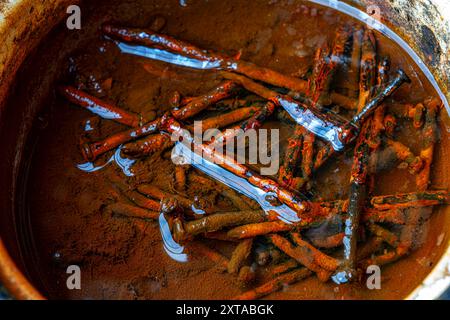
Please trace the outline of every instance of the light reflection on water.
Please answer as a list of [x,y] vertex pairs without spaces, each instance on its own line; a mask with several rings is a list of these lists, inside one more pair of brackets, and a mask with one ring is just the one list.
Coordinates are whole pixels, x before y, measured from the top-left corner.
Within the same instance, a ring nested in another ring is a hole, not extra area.
[[167,254],[174,260],[178,262],[188,262],[188,255],[184,251],[184,247],[177,243],[173,238],[170,229],[169,225],[163,213],[161,213],[159,217],[159,223],[161,235],[162,237],[163,247]]
[[134,175],[131,169],[136,160],[127,158],[122,156],[121,152],[123,145],[122,145],[117,148],[115,152],[107,162],[101,165],[97,166],[92,162],[88,162],[76,165],[78,169],[85,172],[89,172],[89,173],[98,171],[104,168],[109,164],[113,162],[120,168],[125,175],[130,177]]
[[178,142],[172,150],[172,159],[176,159],[180,161],[179,159],[183,159],[185,164],[189,163],[190,164],[212,178],[216,181],[221,183],[243,195],[258,202],[261,207],[261,209],[268,213],[271,212],[275,212],[280,220],[289,224],[300,222],[300,218],[298,217],[297,213],[285,204],[277,205],[273,205],[267,201],[267,196],[271,195],[277,199],[277,194],[269,193],[251,184],[245,179],[231,172],[208,160],[193,151],[183,141],[182,143]]
[[184,56],[167,51],[159,49],[147,47],[136,45],[130,45],[119,41],[115,41],[116,44],[122,52],[151,59],[165,62],[181,66],[186,67],[203,70],[214,69],[220,68],[221,64],[220,60],[203,61],[196,59]]
[[116,151],[113,157],[116,163],[122,170],[125,175],[130,177],[134,175],[131,170],[132,165],[137,161],[132,159],[122,157],[121,152],[122,146],[120,146]]
[[192,204],[191,209],[195,214],[200,215],[204,215],[206,214],[205,210],[201,209],[202,208],[197,208],[195,204]]
[[85,132],[94,131],[94,128],[91,123],[91,120],[88,119],[85,123],[85,129],[84,127]]

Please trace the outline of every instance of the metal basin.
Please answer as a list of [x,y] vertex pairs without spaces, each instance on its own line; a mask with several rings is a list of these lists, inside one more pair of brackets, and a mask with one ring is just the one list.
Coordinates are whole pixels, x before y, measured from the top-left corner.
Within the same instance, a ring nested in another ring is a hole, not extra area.
[[[26,110],[7,111],[5,107],[10,89],[14,82],[17,71],[28,55],[52,29],[58,23],[66,16],[66,8],[78,1],[71,0],[21,0],[1,2],[0,7],[0,38],[2,42],[0,49],[0,128],[5,128],[11,131],[8,143],[2,147],[2,160],[0,167],[0,280],[16,299],[45,299],[30,282],[29,276],[23,273],[24,267],[17,244],[20,231],[14,212],[17,199],[16,187],[26,137],[31,125],[31,121],[37,110],[38,103],[30,104]],[[390,28],[410,49],[410,54],[414,55],[422,70],[429,73],[430,80],[434,83],[448,107],[450,100],[449,86],[450,62],[449,46],[450,40],[450,17],[446,14],[450,9],[450,5],[440,0],[350,1],[313,0],[313,2],[349,12],[385,31],[384,26],[377,26],[371,18],[377,19]],[[438,253],[441,257],[433,270],[418,288],[411,293],[408,298],[434,299],[440,296],[450,282],[450,257],[449,236],[446,232],[441,248]],[[440,170],[447,185],[450,180],[448,166],[444,165]],[[446,209],[445,230],[449,230],[450,220],[448,213],[450,208]],[[51,82],[43,83],[42,93],[46,91],[46,86],[50,86]],[[443,141],[444,146],[449,141]]]

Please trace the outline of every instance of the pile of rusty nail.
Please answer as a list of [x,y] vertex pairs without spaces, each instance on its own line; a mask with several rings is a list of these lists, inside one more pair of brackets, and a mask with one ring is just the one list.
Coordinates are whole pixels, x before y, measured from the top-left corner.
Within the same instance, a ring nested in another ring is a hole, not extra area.
[[[320,281],[332,279],[339,284],[360,279],[365,266],[390,263],[410,253],[415,247],[415,236],[432,207],[449,204],[449,193],[445,190],[429,190],[431,164],[438,135],[437,116],[442,106],[438,99],[430,98],[416,105],[393,106],[385,99],[410,78],[400,69],[392,78],[389,57],[378,57],[376,37],[371,30],[345,24],[338,29],[333,42],[318,49],[314,58],[311,74],[307,80],[283,74],[240,59],[205,50],[163,34],[105,24],[102,31],[125,52],[188,67],[198,65],[218,73],[224,80],[210,91],[198,97],[183,97],[176,91],[170,102],[170,111],[160,118],[148,122],[139,115],[120,108],[70,86],[59,87],[61,94],[73,103],[86,109],[101,117],[126,125],[129,129],[112,135],[100,141],[82,143],[82,153],[87,161],[94,161],[100,156],[123,145],[121,152],[135,158],[142,158],[173,146],[169,134],[184,129],[192,129],[183,122],[235,96],[242,89],[262,99],[256,103],[240,99],[233,99],[231,111],[205,120],[204,130],[214,127],[219,128],[260,129],[266,119],[283,117],[295,124],[294,133],[288,140],[288,147],[276,180],[260,176],[245,166],[228,159],[221,166],[254,185],[275,195],[278,201],[286,205],[297,213],[300,222],[287,223],[264,211],[244,196],[181,165],[174,165],[175,191],[169,192],[152,185],[141,185],[132,189],[119,180],[112,182],[133,204],[117,203],[107,207],[111,214],[155,221],[163,214],[169,222],[174,240],[204,255],[223,269],[236,276],[245,287],[253,287],[235,299],[257,299],[278,290],[285,284],[294,283],[315,273]],[[334,155],[352,146],[354,151],[349,188],[349,199],[323,202],[305,200],[299,195],[311,187],[314,174]],[[416,176],[416,192],[374,197],[375,173],[396,167],[400,164]],[[216,212],[212,204],[185,197],[183,193],[188,183],[197,183],[218,190],[233,203],[238,211]],[[394,140],[397,121],[411,119],[415,128],[423,132],[422,150],[418,156],[401,142]],[[201,239],[216,239],[236,243],[236,248],[229,259],[202,243]],[[347,63],[347,77],[339,93],[333,89],[334,74],[348,59],[351,55],[351,63]],[[271,279],[259,286],[255,286],[256,268],[264,267]],[[340,122],[333,110],[333,105],[346,110],[353,115],[349,121]],[[211,153],[210,146],[199,144],[202,151]],[[224,136],[219,142],[224,144],[234,137]],[[169,54],[180,59],[168,60]]]

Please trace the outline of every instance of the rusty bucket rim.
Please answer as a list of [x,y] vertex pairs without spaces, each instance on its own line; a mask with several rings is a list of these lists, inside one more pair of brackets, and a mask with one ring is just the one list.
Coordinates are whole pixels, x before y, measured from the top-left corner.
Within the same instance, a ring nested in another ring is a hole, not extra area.
[[45,300],[45,298],[29,281],[22,273],[18,268],[10,256],[1,238],[0,239],[0,278],[2,281],[2,283],[8,291],[14,298],[22,300]]

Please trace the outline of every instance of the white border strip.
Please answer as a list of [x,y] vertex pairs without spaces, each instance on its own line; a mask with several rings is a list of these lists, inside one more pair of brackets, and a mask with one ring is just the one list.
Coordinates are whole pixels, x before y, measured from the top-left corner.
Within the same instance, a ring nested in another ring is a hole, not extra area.
[[450,114],[450,106],[446,96],[444,95],[432,73],[422,60],[416,53],[404,40],[388,27],[364,12],[348,4],[338,0],[309,0],[310,2],[329,7],[348,15],[368,25],[372,28],[378,31],[401,46],[415,62],[433,86],[443,102],[448,114]]

